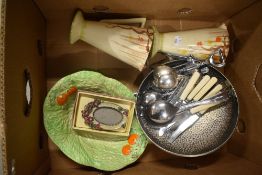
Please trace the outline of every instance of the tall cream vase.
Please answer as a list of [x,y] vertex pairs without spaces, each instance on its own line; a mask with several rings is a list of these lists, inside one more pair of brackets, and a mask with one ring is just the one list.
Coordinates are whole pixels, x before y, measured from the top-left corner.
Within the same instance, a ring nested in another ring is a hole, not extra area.
[[195,30],[182,31],[166,33],[160,33],[154,28],[154,40],[152,52],[153,57],[157,52],[170,53],[168,54],[187,56],[191,54],[192,55],[199,59],[207,59],[211,54],[216,54],[219,49],[221,50],[224,56],[228,56],[229,46],[229,41],[228,32],[226,27],[224,24],[219,27],[215,28],[207,28]]
[[70,39],[70,43],[73,44],[78,40],[82,40],[116,58],[136,68],[141,71],[144,67],[146,61],[149,56],[150,50],[152,46],[153,38],[153,30],[149,29],[135,27],[131,26],[114,24],[99,22],[89,21],[84,19],[81,11],[78,11],[75,15],[71,26]]

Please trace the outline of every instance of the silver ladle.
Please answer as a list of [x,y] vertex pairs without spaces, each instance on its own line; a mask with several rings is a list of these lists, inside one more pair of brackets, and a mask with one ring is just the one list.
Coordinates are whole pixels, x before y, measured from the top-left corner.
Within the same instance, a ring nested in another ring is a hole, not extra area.
[[143,103],[145,104],[149,104],[154,102],[160,99],[161,99],[161,95],[159,93],[155,92],[148,92],[147,94],[146,92],[143,98]]
[[183,105],[179,107],[172,104],[163,100],[159,100],[152,103],[149,107],[147,111],[149,118],[156,123],[160,124],[164,124],[170,122],[176,115],[176,114],[186,110],[192,108],[196,106],[209,104],[214,103],[218,103],[223,101],[223,99],[228,97],[228,94],[224,92],[223,93],[219,93],[216,95],[210,98],[204,100],[198,101]]

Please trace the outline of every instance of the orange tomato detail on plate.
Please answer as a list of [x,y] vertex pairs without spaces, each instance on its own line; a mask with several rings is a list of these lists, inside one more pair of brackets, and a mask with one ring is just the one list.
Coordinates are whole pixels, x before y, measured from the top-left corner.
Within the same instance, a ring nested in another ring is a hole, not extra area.
[[131,145],[135,144],[137,139],[138,139],[139,136],[136,134],[131,134],[128,139],[128,143]]
[[125,155],[129,155],[131,152],[131,145],[127,144],[128,145],[123,146],[122,150],[122,154]]

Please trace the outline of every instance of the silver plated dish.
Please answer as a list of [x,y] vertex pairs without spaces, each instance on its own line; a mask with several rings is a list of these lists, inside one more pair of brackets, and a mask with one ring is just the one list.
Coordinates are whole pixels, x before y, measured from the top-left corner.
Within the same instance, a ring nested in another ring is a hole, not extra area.
[[[180,86],[178,85],[176,88],[168,91],[158,90],[152,83],[154,79],[152,70],[143,81],[140,86],[137,94],[136,109],[137,118],[144,132],[153,143],[160,148],[165,151],[178,156],[187,157],[196,157],[209,154],[221,148],[231,137],[237,124],[239,112],[239,108],[237,95],[232,85],[226,77],[212,66],[210,65],[203,65],[198,68],[199,72],[202,69],[208,68],[209,71],[204,74],[218,79],[217,83],[223,84],[224,88],[227,88],[231,94],[229,99],[225,102],[211,108],[203,114],[197,112],[197,118],[195,122],[175,139],[170,139],[178,127],[177,125],[165,132],[163,136],[159,137],[159,130],[169,124],[158,124],[150,120],[150,119],[147,115],[147,110],[148,106],[144,102],[144,96],[146,93],[154,91],[162,95],[162,100],[171,101],[174,99],[179,99],[179,97],[186,85]],[[185,61],[175,60],[165,64],[175,69],[176,68],[182,69],[184,67],[178,66],[185,63]],[[178,115],[176,120],[184,120],[184,118],[188,118],[192,115],[190,112],[186,112],[182,115]],[[185,71],[183,75],[187,78],[187,82],[192,73]],[[172,95],[172,99],[170,99],[170,95]]]

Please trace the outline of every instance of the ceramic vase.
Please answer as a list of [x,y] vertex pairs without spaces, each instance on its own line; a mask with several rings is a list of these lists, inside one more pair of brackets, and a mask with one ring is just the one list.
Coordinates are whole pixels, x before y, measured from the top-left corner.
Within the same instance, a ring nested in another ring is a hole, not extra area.
[[215,55],[220,48],[224,56],[228,56],[229,46],[229,41],[228,32],[226,27],[227,26],[223,25],[217,28],[209,28],[194,30],[184,31],[165,33],[160,33],[154,28],[154,40],[152,52],[152,57],[158,52],[169,53],[169,54],[185,56],[192,55],[199,59],[205,59],[209,58],[211,54]]
[[110,23],[98,22],[85,20],[81,11],[78,11],[75,16],[71,25],[70,40],[71,45],[77,41],[77,40],[81,40],[93,46],[122,61],[136,68],[141,71],[144,67],[146,61],[149,55],[153,40],[153,30],[125,25],[114,24]]

